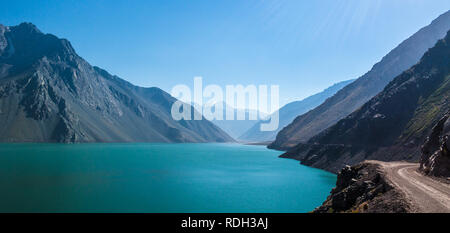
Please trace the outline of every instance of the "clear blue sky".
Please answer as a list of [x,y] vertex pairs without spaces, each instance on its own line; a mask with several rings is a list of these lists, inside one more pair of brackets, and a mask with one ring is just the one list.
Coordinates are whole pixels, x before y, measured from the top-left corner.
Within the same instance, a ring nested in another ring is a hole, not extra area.
[[167,91],[177,84],[192,85],[194,76],[203,76],[205,84],[280,84],[281,103],[303,98],[319,91],[338,81],[356,78],[368,71],[373,65],[398,44],[441,14],[450,9],[450,0],[317,0],[313,1],[287,0],[234,0],[122,1],[108,0],[98,1],[88,0],[40,1],[0,0],[0,23],[9,26],[25,21],[34,23],[44,32],[51,33],[70,40],[78,53],[93,65],[99,66],[137,85],[144,86],[157,86]]

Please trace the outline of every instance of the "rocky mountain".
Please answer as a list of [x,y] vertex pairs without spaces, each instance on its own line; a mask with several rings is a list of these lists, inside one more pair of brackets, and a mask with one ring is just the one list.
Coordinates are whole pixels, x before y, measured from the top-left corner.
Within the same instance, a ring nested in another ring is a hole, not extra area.
[[422,148],[422,156],[420,162],[420,170],[428,175],[439,177],[450,177],[450,135],[450,112],[444,115],[433,128],[430,135],[427,139]]
[[171,106],[175,99],[161,89],[137,87],[124,80],[90,64],[76,54],[69,41],[60,39],[53,35],[43,33],[30,23],[23,23],[17,26],[7,27],[0,25],[0,123],[0,141],[5,142],[224,142],[234,140],[209,121],[174,121],[171,117]]
[[289,125],[279,132],[275,141],[268,147],[276,149],[285,150],[294,146],[300,142],[306,142],[311,138],[336,123],[356,110],[381,91],[394,78],[418,62],[424,53],[435,44],[438,40],[443,38],[448,30],[450,30],[450,11],[448,11],[436,19],[429,25],[421,29],[394,49],[388,54],[367,73],[355,81],[338,92],[332,97],[328,99],[322,104],[309,112],[298,117]]
[[259,121],[255,124],[237,139],[241,141],[252,142],[267,142],[275,140],[277,133],[282,129],[294,120],[298,116],[316,107],[322,103],[328,98],[334,95],[338,91],[355,80],[347,80],[335,84],[319,93],[315,94],[300,101],[296,101],[288,104],[279,109],[279,126],[277,130],[273,131],[261,131],[260,128],[261,124],[265,121]]
[[374,160],[389,161],[399,160],[418,161],[421,155],[420,148],[434,126],[450,109],[450,32],[446,37],[438,42],[435,46],[425,53],[420,62],[394,79],[384,90],[357,110],[331,127],[311,139],[306,143],[300,143],[282,156],[300,160],[303,164],[336,172],[346,165],[352,165],[368,159]]

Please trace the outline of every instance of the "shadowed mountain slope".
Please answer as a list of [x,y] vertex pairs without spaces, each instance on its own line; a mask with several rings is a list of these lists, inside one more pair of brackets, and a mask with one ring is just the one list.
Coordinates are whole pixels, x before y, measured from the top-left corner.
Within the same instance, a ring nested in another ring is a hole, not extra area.
[[450,31],[445,38],[441,40],[425,54],[419,63],[403,73],[390,82],[383,91],[373,98],[359,109],[326,130],[311,139],[306,143],[301,143],[282,156],[300,160],[303,164],[336,172],[340,170],[344,165],[352,165],[367,160],[373,160],[392,161],[399,160],[418,161],[421,155],[421,147],[433,128],[450,109]]
[[334,124],[362,106],[365,103],[381,91],[394,78],[418,62],[423,55],[427,50],[435,45],[438,40],[443,38],[450,29],[450,11],[448,11],[436,19],[429,25],[423,28],[399,45],[388,54],[367,73],[352,83],[341,90],[318,107],[298,117],[289,125],[279,132],[275,141],[268,148],[286,150],[294,146],[300,142],[306,142],[311,138]]

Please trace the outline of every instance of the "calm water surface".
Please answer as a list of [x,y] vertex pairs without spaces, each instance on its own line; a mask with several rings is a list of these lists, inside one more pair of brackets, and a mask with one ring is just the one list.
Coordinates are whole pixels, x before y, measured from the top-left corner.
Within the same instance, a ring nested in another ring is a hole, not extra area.
[[0,144],[0,212],[307,212],[312,210],[325,200],[336,181],[336,175],[300,165],[297,161],[277,158],[280,152],[267,149],[263,146],[255,146],[232,144],[77,144],[73,145],[51,144]]

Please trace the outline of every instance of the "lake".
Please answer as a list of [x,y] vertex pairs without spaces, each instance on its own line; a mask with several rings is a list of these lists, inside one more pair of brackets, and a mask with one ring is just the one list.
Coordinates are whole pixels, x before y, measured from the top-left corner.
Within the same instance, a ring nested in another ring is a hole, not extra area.
[[0,144],[0,212],[158,212],[219,213],[223,212],[242,213],[250,212],[273,213],[309,212],[322,203],[335,185],[336,178],[334,174],[300,165],[298,161],[278,158],[281,152],[270,150],[262,146],[255,146],[235,144],[175,144],[143,143],[136,144]]

